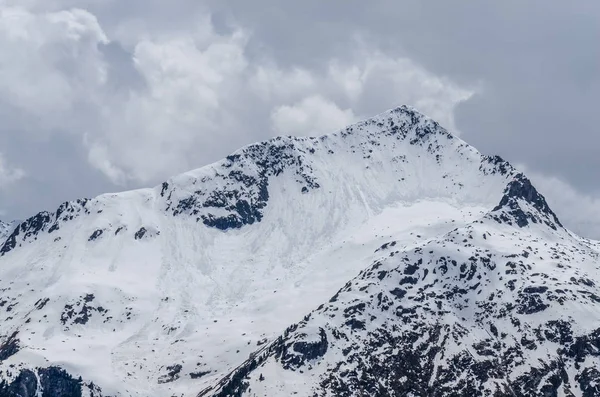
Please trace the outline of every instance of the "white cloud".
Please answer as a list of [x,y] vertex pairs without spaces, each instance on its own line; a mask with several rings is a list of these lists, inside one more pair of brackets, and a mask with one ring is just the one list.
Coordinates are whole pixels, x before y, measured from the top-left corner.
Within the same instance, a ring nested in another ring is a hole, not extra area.
[[397,105],[406,104],[413,106],[437,121],[455,134],[459,134],[454,122],[454,109],[461,102],[468,100],[476,91],[475,87],[463,88],[445,78],[437,77],[409,59],[390,57],[376,50],[361,49],[355,56],[357,62],[344,65],[337,61],[332,62],[329,67],[329,74],[332,80],[339,86],[354,105],[359,108],[367,101],[376,101],[383,104],[382,109]]
[[277,135],[307,135],[316,136],[333,132],[357,120],[352,109],[341,109],[333,102],[319,96],[311,96],[293,105],[284,105],[276,108],[271,115],[272,124],[273,128]]
[[413,105],[434,117],[452,129],[454,107],[472,93],[433,75],[409,60],[389,57],[375,50],[361,48],[348,58],[323,60],[321,68],[308,69],[292,65],[282,68],[273,60],[249,56],[248,46],[249,33],[239,28],[224,34],[215,31],[209,15],[198,16],[196,30],[165,33],[149,32],[134,20],[110,30],[126,43],[131,53],[124,52],[134,74],[142,81],[141,87],[127,86],[127,81],[111,84],[111,73],[118,69],[102,49],[111,43],[111,38],[91,12],[77,9],[50,12],[24,8],[0,6],[0,61],[7,67],[0,68],[0,100],[16,108],[31,125],[20,128],[33,135],[69,134],[81,144],[90,165],[103,173],[112,183],[124,186],[155,183],[176,173],[214,161],[240,146],[275,134],[316,135],[335,131],[356,120],[404,103]]
[[28,130],[38,133],[59,128],[70,121],[72,112],[79,106],[78,100],[93,101],[95,89],[105,83],[106,71],[97,47],[98,43],[106,43],[107,39],[94,16],[86,11],[76,9],[52,13],[34,14],[24,9],[16,7],[0,8],[0,64],[0,97],[7,103],[28,115],[28,119],[32,127]]
[[102,172],[115,184],[149,183],[203,163],[202,158],[209,158],[218,138],[226,139],[228,134],[235,134],[238,129],[233,128],[235,115],[228,116],[240,95],[247,62],[243,54],[246,37],[241,30],[224,36],[214,33],[207,18],[208,28],[200,29],[197,35],[170,37],[137,42],[131,61],[145,84],[144,89],[124,89],[118,93],[106,80],[111,66],[99,47],[110,43],[95,17],[87,11],[75,10],[37,14],[21,8],[0,8],[0,99],[24,114],[30,125],[18,127],[29,134],[50,136],[55,133],[70,133],[76,137],[87,151],[90,164]]
[[14,167],[8,164],[5,159],[3,154],[0,152],[0,189],[5,189],[7,186],[12,184],[25,177],[26,175],[25,171],[19,168]]
[[123,171],[114,165],[111,161],[111,157],[108,153],[107,147],[97,143],[89,142],[89,134],[84,134],[84,144],[88,150],[88,161],[93,167],[100,171],[115,184],[120,185],[125,185],[127,178]]
[[293,68],[290,70],[282,70],[273,64],[268,65],[257,65],[254,72],[250,77],[249,84],[249,88],[259,96],[262,100],[269,101],[288,101],[297,99],[302,96],[315,92],[318,88],[317,82],[313,73],[301,68]]
[[365,73],[364,66],[361,70],[356,64],[348,65],[344,65],[338,60],[333,60],[329,65],[328,73],[332,81],[339,86],[346,96],[352,101],[358,100],[363,90],[363,86],[365,82]]
[[268,69],[260,68],[254,77],[253,86],[262,96],[283,104],[274,107],[271,115],[272,129],[277,134],[313,135],[327,133],[342,127],[359,118],[364,118],[401,104],[409,104],[435,119],[455,134],[459,134],[454,122],[454,110],[458,104],[468,99],[476,92],[476,88],[463,88],[448,80],[434,75],[409,59],[389,57],[376,50],[366,49],[358,45],[359,50],[347,60],[333,59],[328,61],[324,72],[295,69],[287,71],[272,67]]
[[242,50],[244,38],[240,32],[226,38],[215,38],[214,42],[202,47],[191,38],[178,38],[159,42],[143,41],[136,46],[134,56],[136,69],[146,82],[147,89],[140,92],[131,92],[126,99],[109,108],[109,116],[104,121],[103,130],[88,135],[88,141],[95,150],[90,158],[95,166],[105,164],[101,168],[116,184],[131,180],[147,183],[198,164],[192,161],[193,156],[208,157],[212,148],[207,143],[214,144],[214,139],[218,137],[225,139],[228,134],[236,132],[225,130],[230,124],[224,119],[232,109],[230,101],[235,98],[237,85],[247,66]]

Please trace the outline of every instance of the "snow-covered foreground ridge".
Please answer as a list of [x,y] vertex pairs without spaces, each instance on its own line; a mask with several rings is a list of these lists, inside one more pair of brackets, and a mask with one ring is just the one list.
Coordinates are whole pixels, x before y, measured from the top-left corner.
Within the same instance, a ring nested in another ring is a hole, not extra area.
[[64,203],[54,213],[42,212],[11,229],[0,248],[0,396],[289,396],[600,396],[600,243],[578,237],[566,230],[528,179],[499,157],[486,157],[415,110],[403,106],[318,139],[283,137],[247,146],[217,163],[175,177],[156,187]]

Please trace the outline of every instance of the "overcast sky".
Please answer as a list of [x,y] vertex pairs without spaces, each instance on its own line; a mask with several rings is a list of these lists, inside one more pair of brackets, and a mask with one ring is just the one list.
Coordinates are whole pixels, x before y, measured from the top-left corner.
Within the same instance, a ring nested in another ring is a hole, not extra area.
[[4,219],[24,218],[44,209],[54,209],[61,201],[155,184],[175,174],[213,162],[245,144],[282,134],[307,135],[327,133],[357,120],[405,103],[433,117],[484,153],[500,155],[525,169],[567,226],[587,236],[600,239],[600,2],[591,1],[407,1],[307,0],[301,1],[261,0],[169,0],[0,0],[0,216]]

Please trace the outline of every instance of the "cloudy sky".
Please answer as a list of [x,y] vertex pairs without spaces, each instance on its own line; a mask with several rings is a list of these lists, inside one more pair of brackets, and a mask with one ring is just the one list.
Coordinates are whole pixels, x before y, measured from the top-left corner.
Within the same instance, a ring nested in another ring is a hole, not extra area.
[[274,0],[207,0],[0,0],[0,216],[5,219],[24,218],[43,209],[52,209],[65,200],[155,184],[175,174],[215,161],[243,145],[281,134],[322,134],[401,104],[409,104],[430,115],[484,153],[499,154],[525,169],[570,229],[600,239],[600,44],[600,3],[592,1],[505,0],[497,2],[381,0],[366,3],[353,0],[305,0],[301,2]]

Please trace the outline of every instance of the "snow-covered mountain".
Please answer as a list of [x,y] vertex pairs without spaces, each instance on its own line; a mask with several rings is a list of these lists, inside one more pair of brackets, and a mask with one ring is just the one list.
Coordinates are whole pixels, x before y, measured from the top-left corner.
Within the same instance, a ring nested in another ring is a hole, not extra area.
[[484,156],[428,118],[404,106],[317,139],[283,137],[248,146],[218,162],[173,178],[156,187],[64,203],[54,213],[42,212],[19,224],[0,246],[0,396],[10,396],[335,396],[600,396],[600,243],[580,238],[566,229],[526,177],[500,158]]

